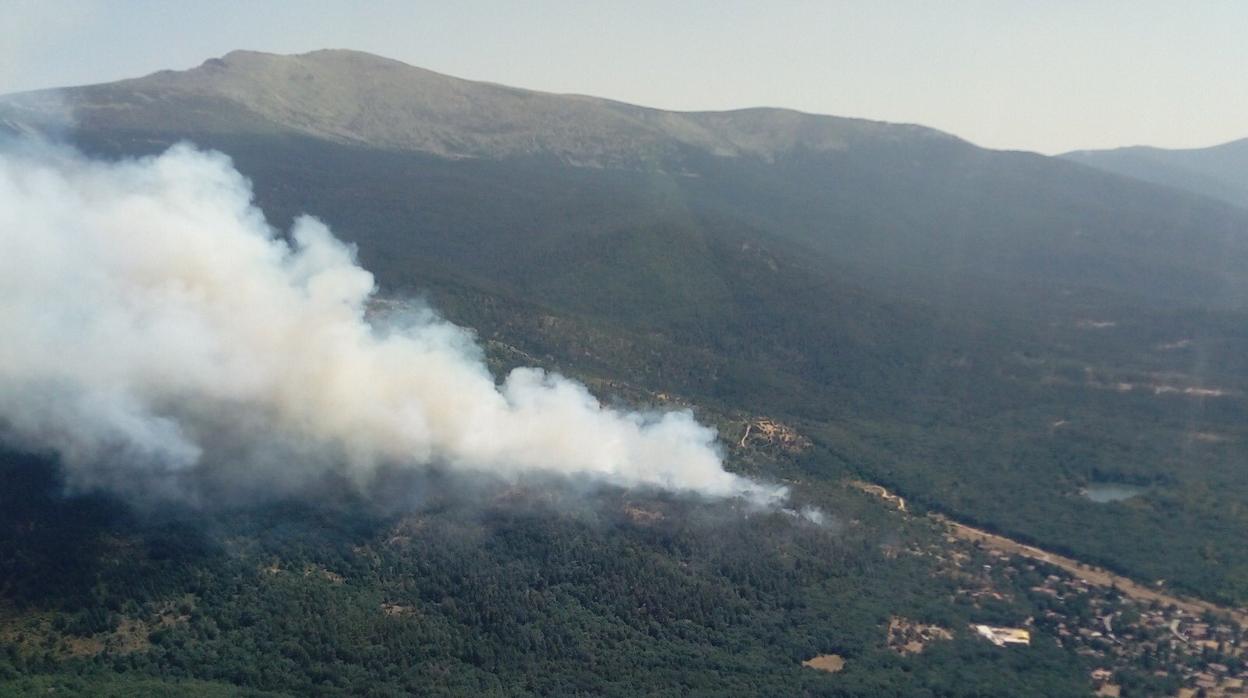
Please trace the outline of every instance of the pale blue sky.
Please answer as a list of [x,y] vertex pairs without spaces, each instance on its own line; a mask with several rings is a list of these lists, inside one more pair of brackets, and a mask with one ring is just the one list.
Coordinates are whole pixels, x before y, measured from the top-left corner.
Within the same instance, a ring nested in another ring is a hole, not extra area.
[[525,2],[225,0],[0,0],[0,92],[115,80],[166,68],[183,69],[237,48],[293,53],[328,47],[365,50],[452,75],[557,92],[578,92],[671,109],[720,109],[765,105],[934,126],[987,146],[1052,152],[1143,143],[1171,147],[1195,147],[1248,136],[1248,1],[1117,0],[900,0],[801,2],[532,0]]

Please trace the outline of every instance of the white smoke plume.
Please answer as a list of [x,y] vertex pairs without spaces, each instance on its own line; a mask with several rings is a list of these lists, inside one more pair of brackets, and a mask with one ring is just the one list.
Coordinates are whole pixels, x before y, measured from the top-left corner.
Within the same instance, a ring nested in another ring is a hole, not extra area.
[[516,477],[531,473],[583,475],[621,486],[645,486],[763,502],[779,501],[786,492],[724,471],[713,431],[697,423],[689,411],[646,414],[606,408],[577,382],[533,368],[514,369],[499,385],[488,371],[471,333],[425,312],[396,326],[373,326],[364,313],[375,287],[372,275],[354,263],[354,252],[315,218],[298,218],[286,243],[251,202],[250,185],[225,156],[182,145],[153,158],[105,163],[49,146],[10,148],[0,154],[0,422],[5,440],[60,455],[74,486],[179,491],[186,474],[213,471],[257,488],[281,488],[336,468],[363,484],[380,468],[425,467]]

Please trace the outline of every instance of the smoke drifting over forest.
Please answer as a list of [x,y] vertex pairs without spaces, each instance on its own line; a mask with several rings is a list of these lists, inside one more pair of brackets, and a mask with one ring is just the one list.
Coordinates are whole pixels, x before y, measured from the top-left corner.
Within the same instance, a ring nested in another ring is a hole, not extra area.
[[516,368],[499,383],[489,372],[471,333],[423,310],[379,325],[365,317],[365,305],[376,290],[373,278],[322,222],[306,216],[295,221],[287,243],[252,203],[250,184],[223,155],[180,145],[156,157],[116,162],[94,161],[67,149],[24,143],[0,151],[0,418],[6,442],[59,455],[75,488],[103,488],[141,496],[196,497],[192,483],[206,474],[244,490],[293,491],[321,475],[337,471],[364,485],[382,468],[430,468],[513,477],[542,473],[586,476],[608,483],[774,502],[785,492],[724,471],[713,430],[697,423],[690,412],[641,413],[605,408],[582,384],[535,368]]

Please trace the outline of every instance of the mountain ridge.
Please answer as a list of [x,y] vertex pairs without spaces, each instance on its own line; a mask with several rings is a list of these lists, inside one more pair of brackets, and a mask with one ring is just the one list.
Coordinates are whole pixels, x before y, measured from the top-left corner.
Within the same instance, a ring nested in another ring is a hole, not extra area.
[[[679,170],[695,151],[719,157],[751,156],[768,159],[795,149],[830,150],[845,148],[858,138],[886,135],[892,138],[956,138],[925,127],[811,114],[784,109],[757,107],[721,112],[680,112],[660,110],[597,97],[548,93],[458,78],[366,53],[337,48],[290,56],[237,50],[185,71],[159,71],[146,76],[106,84],[22,93],[0,97],[0,117],[13,123],[58,121],[113,128],[160,128],[164,104],[191,106],[188,126],[228,132],[289,131],[355,145],[425,152],[445,157],[508,157],[552,154],[570,164],[595,167],[662,167]],[[204,113],[206,100],[234,106],[235,123],[216,123]]]
[[1170,149],[1139,145],[1112,149],[1071,151],[1058,157],[1110,172],[1220,200],[1242,208],[1248,208],[1248,137],[1206,147],[1186,149]]

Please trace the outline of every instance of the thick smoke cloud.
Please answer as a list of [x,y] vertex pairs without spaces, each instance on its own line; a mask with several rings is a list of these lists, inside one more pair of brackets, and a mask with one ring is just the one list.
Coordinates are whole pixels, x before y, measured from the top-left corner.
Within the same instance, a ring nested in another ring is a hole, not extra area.
[[425,311],[380,327],[366,319],[365,306],[375,289],[373,278],[319,220],[307,217],[295,221],[289,243],[277,236],[251,201],[250,186],[225,156],[180,145],[153,159],[95,162],[75,153],[40,145],[0,152],[0,426],[7,441],[60,455],[74,485],[188,497],[187,484],[207,473],[247,488],[293,490],[318,475],[335,470],[364,485],[379,469],[431,467],[516,477],[535,472],[585,476],[610,483],[774,502],[785,493],[724,471],[713,431],[697,423],[688,411],[647,414],[609,410],[577,382],[533,368],[518,368],[497,384],[470,333]]

